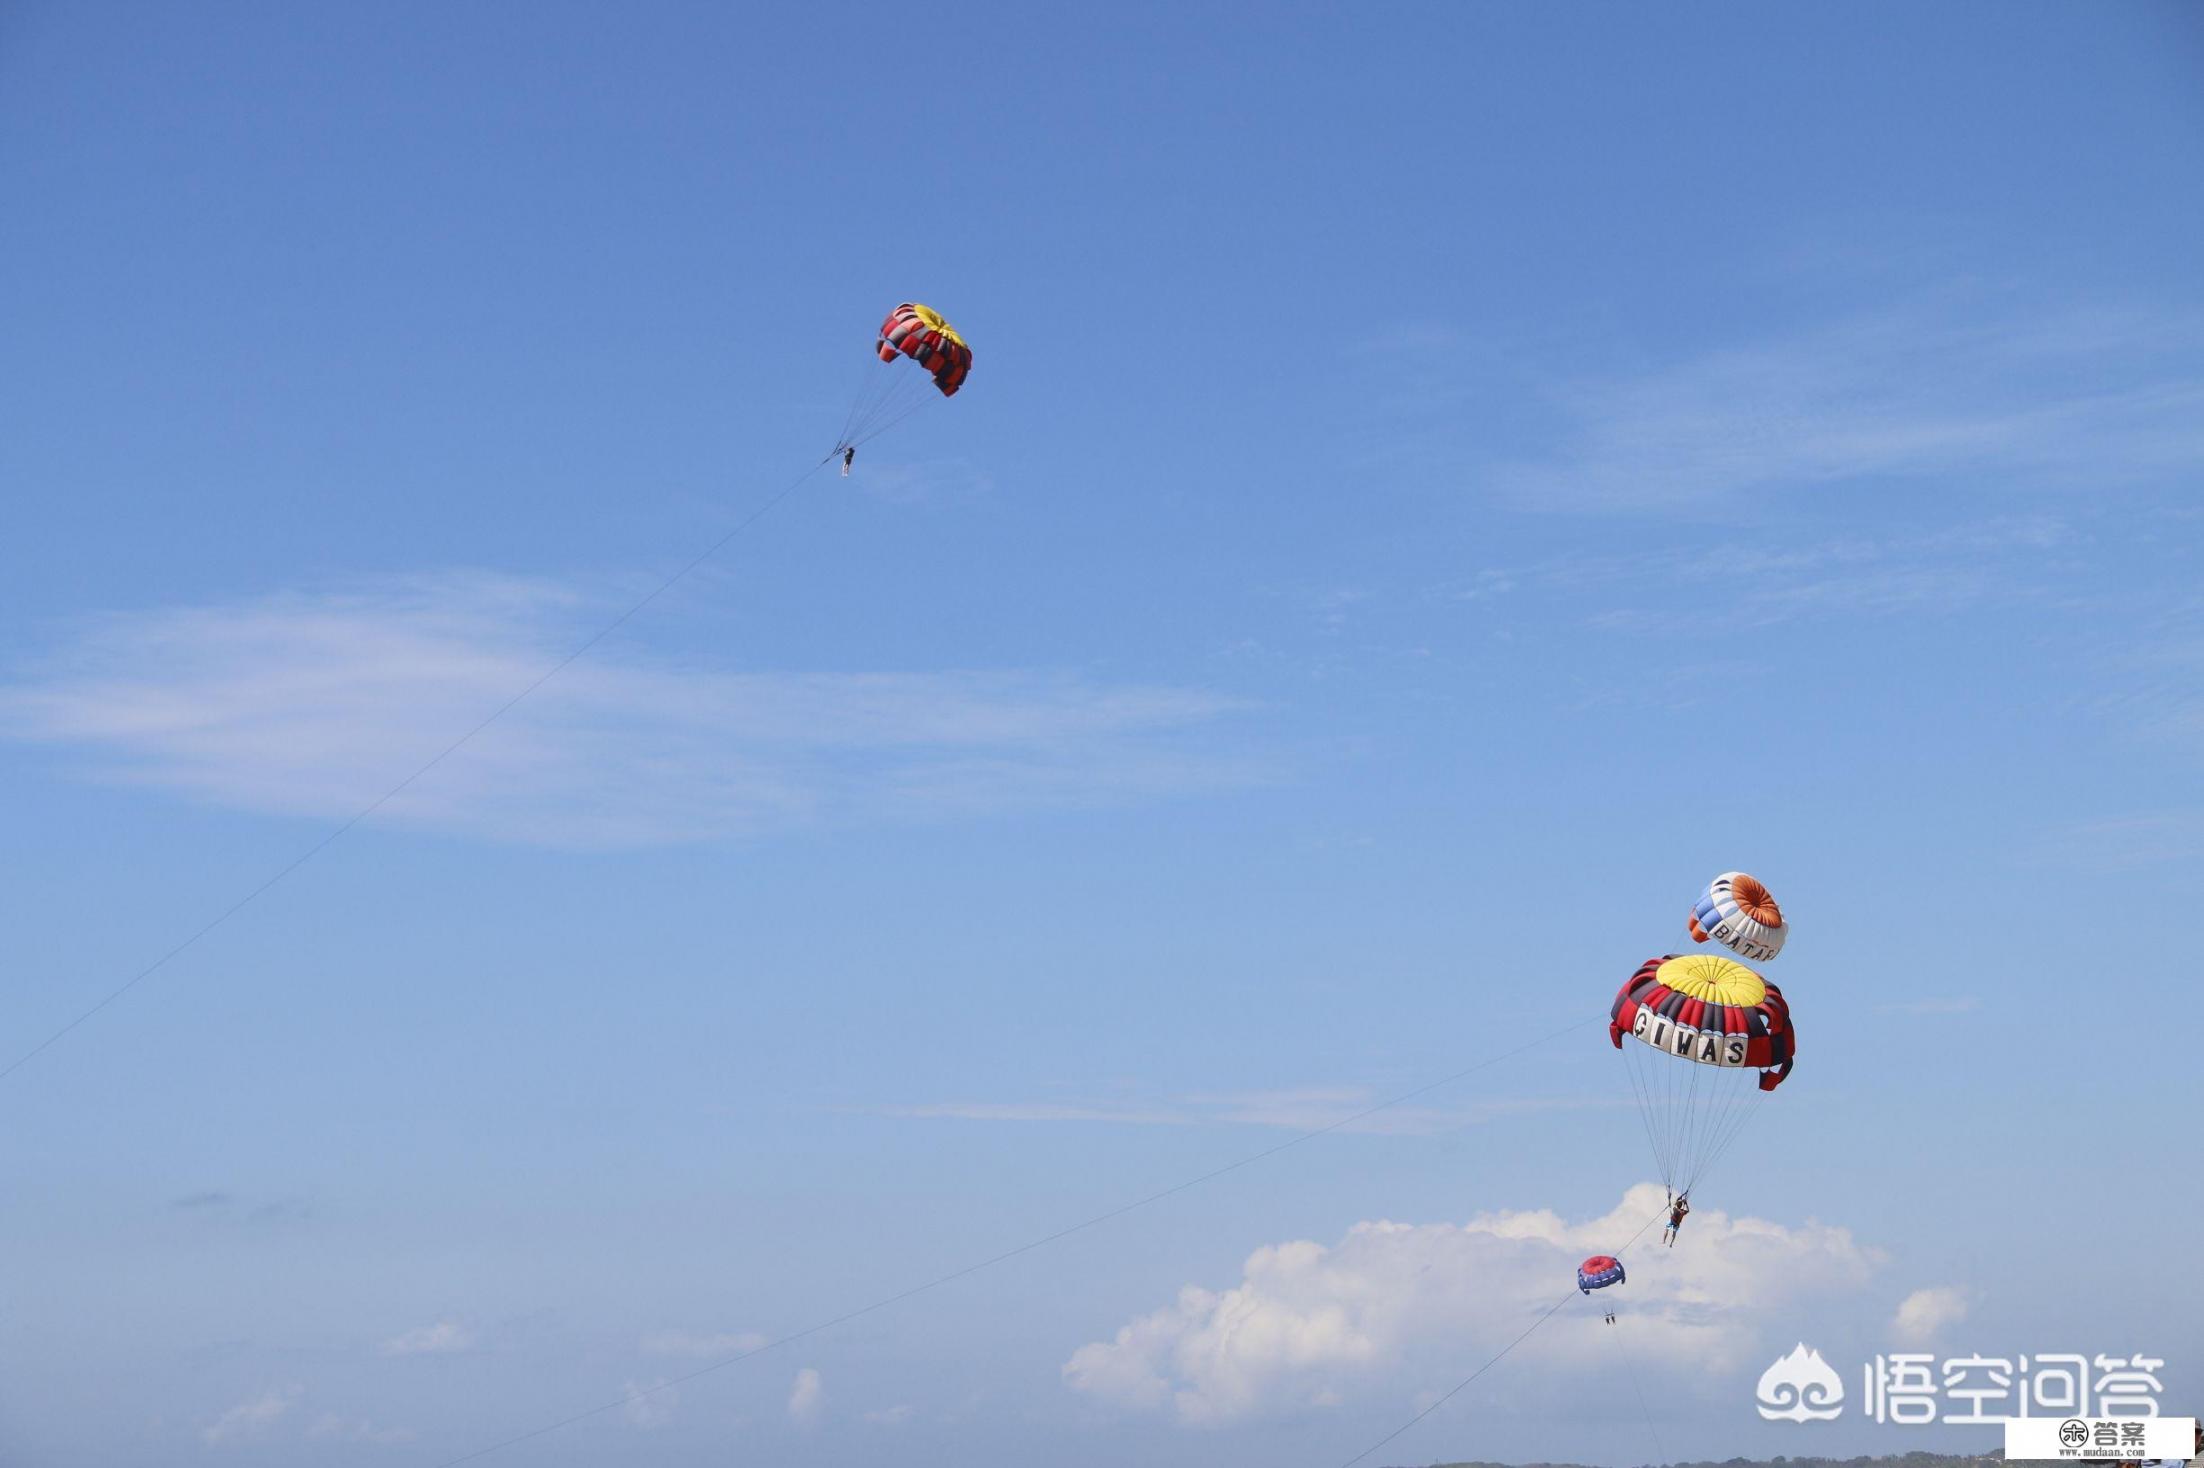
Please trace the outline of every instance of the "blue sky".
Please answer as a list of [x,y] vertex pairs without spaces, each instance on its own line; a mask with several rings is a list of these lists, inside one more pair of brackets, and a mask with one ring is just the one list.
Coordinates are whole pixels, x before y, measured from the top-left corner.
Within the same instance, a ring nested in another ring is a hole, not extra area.
[[[1717,870],[1767,876],[1797,924],[1778,977],[1800,1021],[1799,1069],[1707,1188],[1682,1248],[1635,1268],[1621,1329],[1572,1310],[1377,1459],[1657,1457],[1981,1447],[1982,1430],[1764,1424],[1750,1406],[1761,1367],[1803,1339],[1848,1373],[1878,1350],[2160,1356],[2168,1412],[2204,1402],[2204,1287],[2182,1266],[2200,1211],[2187,961],[2204,857],[2204,287],[2204,27],[2182,6],[1117,8],[1080,17],[1022,8],[52,7],[0,14],[0,475],[10,516],[0,543],[0,1032],[11,1060],[220,913],[582,643],[825,453],[895,301],[938,305],[975,344],[971,384],[786,502],[446,763],[3,1085],[0,1444],[18,1462],[435,1464],[839,1315],[1594,1017]],[[1652,1166],[1615,1056],[1592,1026],[1149,1208],[483,1462],[1337,1464],[1457,1383],[1644,1212]]]

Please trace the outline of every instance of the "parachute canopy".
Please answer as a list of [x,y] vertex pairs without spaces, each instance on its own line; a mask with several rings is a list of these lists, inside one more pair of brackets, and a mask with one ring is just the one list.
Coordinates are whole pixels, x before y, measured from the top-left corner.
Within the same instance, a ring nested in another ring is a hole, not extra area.
[[1688,919],[1688,930],[1695,941],[1703,944],[1711,938],[1748,959],[1763,962],[1779,955],[1789,932],[1777,902],[1764,884],[1748,874],[1734,871],[1717,875],[1697,901]]
[[931,374],[935,385],[943,396],[953,396],[963,384],[972,366],[972,351],[964,339],[942,315],[923,304],[907,302],[896,306],[883,321],[876,349],[881,361],[892,364],[901,356],[910,358]]
[[1752,1096],[1778,1087],[1791,1071],[1796,1042],[1787,1002],[1777,987],[1746,966],[1713,954],[1667,955],[1644,962],[1617,993],[1611,1011],[1610,1040],[1624,1055],[1631,1082],[1664,1183],[1675,1193],[1685,1193],[1732,1142],[1752,1113]]
[[1773,1090],[1790,1071],[1794,1044],[1787,1004],[1778,988],[1742,964],[1708,953],[1648,959],[1619,990],[1611,1010],[1610,1039],[1620,1049],[1624,1032],[1665,1055],[1707,1066],[1762,1069],[1760,1089]]
[[1585,1293],[1625,1282],[1626,1276],[1622,1264],[1612,1256],[1596,1255],[1584,1260],[1577,1272],[1578,1287]]
[[[906,302],[895,307],[881,324],[873,353],[886,368],[871,367],[853,398],[831,457],[843,454],[846,473],[854,449],[900,424],[925,405],[937,400],[936,393],[927,391],[928,377],[941,398],[952,396],[961,388],[972,366],[972,351],[962,336],[941,314],[922,304]],[[923,375],[902,364],[908,360],[923,369]]]

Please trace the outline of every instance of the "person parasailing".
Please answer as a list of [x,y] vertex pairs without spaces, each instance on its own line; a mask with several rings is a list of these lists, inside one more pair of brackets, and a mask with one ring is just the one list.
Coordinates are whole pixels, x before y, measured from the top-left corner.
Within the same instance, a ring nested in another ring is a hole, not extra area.
[[1677,1195],[1672,1199],[1664,1232],[1664,1241],[1668,1247],[1673,1247],[1683,1221],[1690,1211],[1688,1195]]

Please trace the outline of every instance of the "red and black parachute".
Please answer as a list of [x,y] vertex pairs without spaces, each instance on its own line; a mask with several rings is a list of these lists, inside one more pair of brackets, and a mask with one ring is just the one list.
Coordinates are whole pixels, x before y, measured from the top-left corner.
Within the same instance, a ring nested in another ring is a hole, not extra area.
[[908,357],[930,373],[942,396],[953,396],[963,384],[972,367],[972,349],[950,323],[937,312],[922,304],[907,302],[894,307],[881,326],[877,352],[883,362],[893,364],[899,356]]

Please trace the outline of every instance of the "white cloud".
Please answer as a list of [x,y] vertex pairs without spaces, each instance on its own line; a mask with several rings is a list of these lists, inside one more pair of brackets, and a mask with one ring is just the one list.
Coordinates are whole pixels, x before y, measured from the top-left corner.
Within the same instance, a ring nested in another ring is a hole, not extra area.
[[[1072,1389],[1126,1408],[1169,1411],[1188,1424],[1213,1424],[1381,1393],[1402,1397],[1445,1387],[1464,1365],[1499,1349],[1546,1309],[1570,1294],[1576,1264],[1589,1253],[1613,1251],[1664,1211],[1662,1190],[1650,1184],[1633,1187],[1607,1216],[1571,1224],[1549,1210],[1487,1213],[1460,1225],[1361,1222],[1334,1246],[1301,1240],[1263,1247],[1248,1257],[1240,1283],[1221,1291],[1188,1284],[1174,1302],[1073,1353],[1061,1372]],[[1690,1362],[1702,1376],[1755,1361],[1772,1306],[1854,1288],[1881,1263],[1877,1252],[1856,1243],[1846,1229],[1814,1223],[1787,1226],[1701,1207],[1659,1269],[1634,1273],[1619,1306],[1629,1314],[1634,1346],[1648,1358]],[[1596,1312],[1564,1311],[1520,1352],[1554,1362],[1591,1361],[1604,1340]]]
[[456,1353],[467,1349],[474,1343],[471,1331],[457,1321],[445,1320],[405,1332],[384,1342],[380,1352],[387,1356],[401,1356]]
[[[1240,705],[1202,690],[1094,683],[1074,675],[1026,671],[885,673],[721,672],[647,661],[616,639],[562,670],[478,738],[380,808],[374,819],[425,829],[572,846],[620,846],[752,835],[822,824],[941,818],[979,812],[1136,799],[1243,783],[1260,775],[1252,764],[1202,748],[1201,731]],[[219,805],[336,820],[353,815],[544,675],[597,627],[607,610],[557,586],[476,574],[388,582],[351,594],[295,595],[114,617],[80,631],[0,687],[0,735],[67,748],[91,776],[161,788]]]
[[821,1374],[816,1368],[805,1367],[797,1372],[787,1406],[789,1417],[801,1425],[815,1423],[824,1412],[827,1399]]
[[915,1408],[908,1404],[899,1404],[888,1408],[868,1410],[862,1416],[866,1422],[890,1426],[901,1426],[911,1421],[915,1415]]
[[623,1383],[622,1414],[630,1424],[642,1430],[651,1430],[665,1426],[671,1421],[679,1401],[678,1389],[661,1378],[642,1384],[631,1380]]
[[670,1330],[650,1333],[642,1337],[639,1347],[648,1354],[697,1358],[724,1358],[755,1351],[769,1343],[769,1337],[759,1332],[698,1332]]
[[263,1435],[288,1413],[302,1391],[296,1386],[266,1391],[230,1408],[201,1430],[200,1436],[207,1445],[214,1446],[256,1438]]
[[1947,1328],[1964,1320],[1968,1312],[1968,1302],[1965,1292],[1957,1288],[1945,1286],[1920,1289],[1908,1295],[1899,1306],[1894,1319],[1894,1327],[1901,1337],[1913,1343],[1928,1342]]

